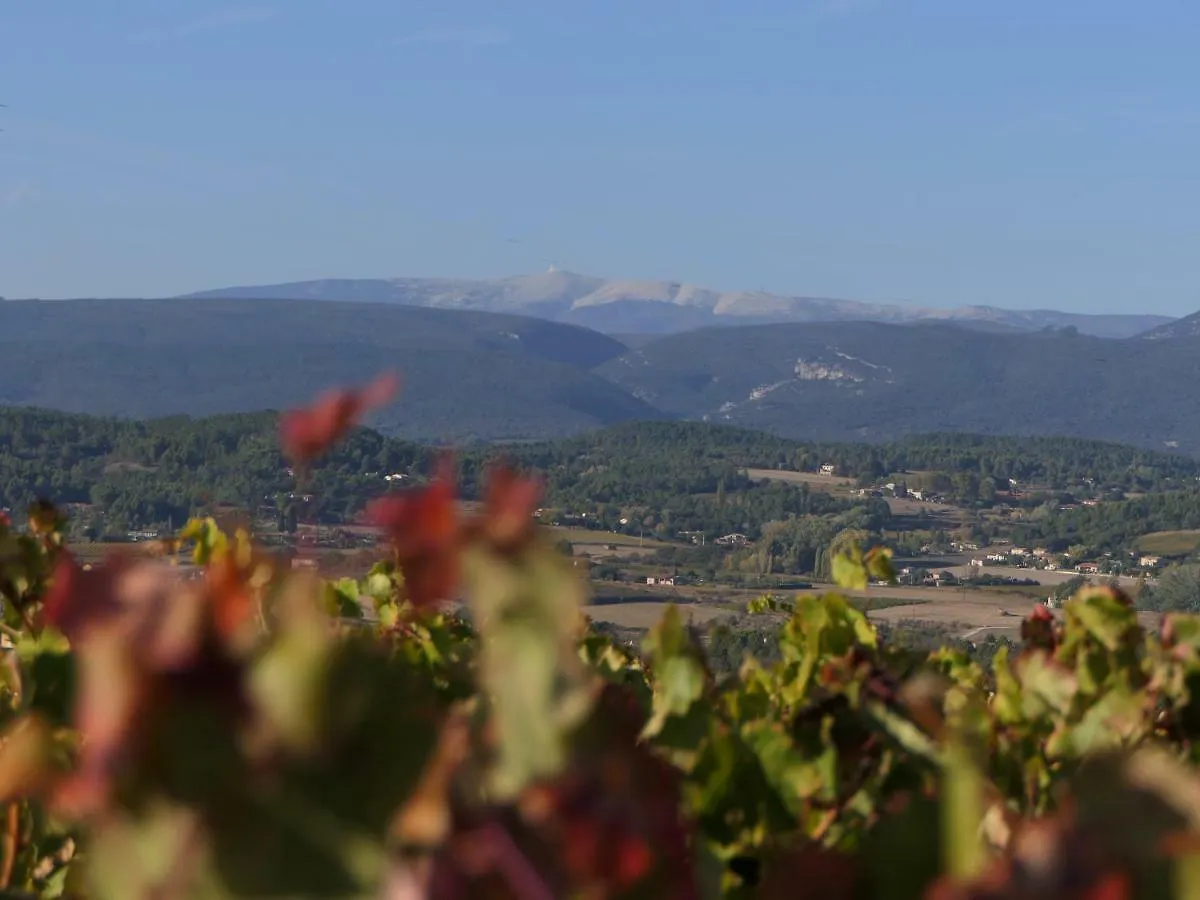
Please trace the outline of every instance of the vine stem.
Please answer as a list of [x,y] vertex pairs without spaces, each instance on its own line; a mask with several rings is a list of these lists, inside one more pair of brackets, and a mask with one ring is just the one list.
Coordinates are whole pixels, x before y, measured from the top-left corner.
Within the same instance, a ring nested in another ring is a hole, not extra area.
[[0,845],[3,849],[3,864],[0,870],[0,889],[7,889],[10,885],[16,861],[19,827],[20,823],[18,802],[10,802],[6,809],[4,830],[0,840]]

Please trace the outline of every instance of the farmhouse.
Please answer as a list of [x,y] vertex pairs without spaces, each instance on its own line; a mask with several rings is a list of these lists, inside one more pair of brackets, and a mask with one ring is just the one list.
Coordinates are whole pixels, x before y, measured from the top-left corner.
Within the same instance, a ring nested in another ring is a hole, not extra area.
[[1148,555],[1144,555],[1139,558],[1139,566],[1146,567],[1157,567],[1161,561],[1159,556]]
[[676,584],[676,579],[671,576],[648,576],[646,579],[646,585],[673,586]]
[[825,475],[835,475],[835,466],[832,464],[823,464],[820,468],[820,474]]
[[1076,571],[1081,574],[1098,574],[1099,570],[1098,564],[1091,562],[1086,562],[1076,565]]

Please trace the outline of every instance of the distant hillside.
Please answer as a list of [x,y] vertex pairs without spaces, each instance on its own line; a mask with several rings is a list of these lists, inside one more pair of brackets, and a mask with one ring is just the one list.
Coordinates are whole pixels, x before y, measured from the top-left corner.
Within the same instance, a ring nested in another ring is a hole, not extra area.
[[385,430],[420,440],[552,437],[661,413],[587,370],[624,351],[624,345],[595,331],[524,317],[382,305],[256,300],[84,300],[0,302],[0,404],[35,406],[101,415],[149,417],[182,413],[197,415],[283,408],[305,402],[328,386],[365,381],[384,368],[401,370],[406,386],[400,402],[379,414],[374,423]]
[[[1068,490],[1087,481],[1092,489],[1152,495],[1192,487],[1200,470],[1200,460],[1075,439],[1008,438],[965,435],[923,435],[885,444],[811,444],[747,430],[696,422],[630,422],[555,441],[461,448],[459,456],[464,497],[478,498],[482,472],[499,450],[520,467],[540,472],[546,481],[545,505],[563,512],[591,510],[590,524],[636,533],[642,524],[621,523],[631,505],[658,516],[668,535],[695,529],[710,533],[747,532],[792,513],[849,514],[857,501],[753,476],[747,468],[780,468],[808,471],[828,462],[842,475],[875,477],[896,472],[943,473],[944,491],[968,503],[1013,478],[1023,484]],[[360,427],[320,458],[308,473],[292,472],[278,445],[278,416],[270,412],[130,421],[28,408],[0,408],[0,508],[20,510],[39,497],[72,505],[76,528],[98,534],[123,535],[130,529],[178,527],[188,516],[230,505],[257,513],[257,519],[284,530],[301,521],[334,523],[353,520],[369,501],[398,486],[387,476],[404,475],[402,485],[429,473],[435,455],[429,448]],[[1170,508],[1164,523],[1187,513]]]
[[1155,327],[1138,336],[1145,340],[1156,341],[1192,338],[1200,338],[1200,311],[1190,315]]
[[1072,327],[1085,334],[1113,338],[1129,337],[1172,320],[1154,315],[1084,315],[1045,310],[1010,310],[987,306],[970,306],[947,310],[896,304],[874,304],[848,300],[781,295],[760,291],[719,291],[677,282],[606,279],[552,269],[539,274],[482,280],[437,278],[331,279],[199,291],[189,297],[295,299],[385,303],[438,308],[517,313],[583,325],[607,333],[673,333],[707,326],[786,322],[870,321],[907,323],[925,319],[958,321],[980,327],[992,325],[1025,331]]
[[807,440],[881,441],[919,432],[954,431],[1020,435],[1071,435],[1200,454],[1200,355],[1196,341],[1105,340],[1064,332],[991,334],[945,325],[898,326],[873,323],[813,323],[702,330],[663,338],[607,362],[597,370],[638,397],[674,415],[764,429]]
[[382,369],[400,369],[406,384],[400,402],[376,415],[371,424],[389,433],[420,441],[521,441],[553,439],[632,420],[694,419],[758,429],[809,441],[881,442],[933,431],[1095,438],[1200,456],[1200,338],[1108,340],[1062,331],[1017,332],[949,323],[898,325],[865,322],[789,323],[702,329],[653,339],[630,338],[631,346],[582,327],[515,315],[385,304],[260,299],[17,301],[0,302],[0,403],[132,418],[245,412],[294,406],[332,385],[364,382]]

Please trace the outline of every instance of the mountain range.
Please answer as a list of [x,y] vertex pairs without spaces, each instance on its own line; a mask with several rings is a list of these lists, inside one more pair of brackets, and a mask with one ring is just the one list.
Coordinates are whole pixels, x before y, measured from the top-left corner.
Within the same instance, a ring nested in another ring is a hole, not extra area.
[[259,299],[0,301],[0,404],[137,418],[281,409],[304,403],[329,386],[362,383],[384,369],[400,370],[405,386],[401,399],[370,422],[388,433],[423,441],[514,441],[570,435],[628,420],[698,420],[741,426],[806,440],[871,442],[936,431],[1094,438],[1200,456],[1200,313],[1127,339],[1098,338],[1072,329],[1018,331],[997,325],[990,332],[951,321],[898,324],[863,321],[777,323],[703,328],[624,342],[584,327],[518,315],[373,302]]
[[589,327],[608,334],[668,334],[713,325],[738,325],[798,322],[865,321],[908,323],[923,321],[951,321],[989,331],[1037,331],[1046,328],[1076,328],[1080,333],[1109,338],[1129,337],[1172,321],[1169,317],[1144,314],[1089,315],[1045,310],[1010,310],[989,306],[967,306],[946,310],[907,304],[871,304],[857,301],[773,294],[763,291],[719,291],[678,282],[607,279],[553,269],[538,274],[479,280],[437,278],[331,279],[205,290],[185,296],[189,298],[288,299],[383,303],[435,308],[521,314]]

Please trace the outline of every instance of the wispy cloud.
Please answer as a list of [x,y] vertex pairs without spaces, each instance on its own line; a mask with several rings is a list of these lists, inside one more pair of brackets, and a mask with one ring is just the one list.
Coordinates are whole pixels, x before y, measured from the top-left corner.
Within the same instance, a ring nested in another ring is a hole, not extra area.
[[511,39],[510,33],[502,29],[484,27],[475,28],[451,27],[424,29],[405,36],[399,39],[398,43],[402,45],[433,45],[454,46],[468,48],[480,48],[508,44]]
[[149,26],[129,35],[131,42],[142,44],[163,42],[183,39],[260,23],[273,19],[277,14],[277,10],[267,6],[254,5],[234,7],[195,18]]

